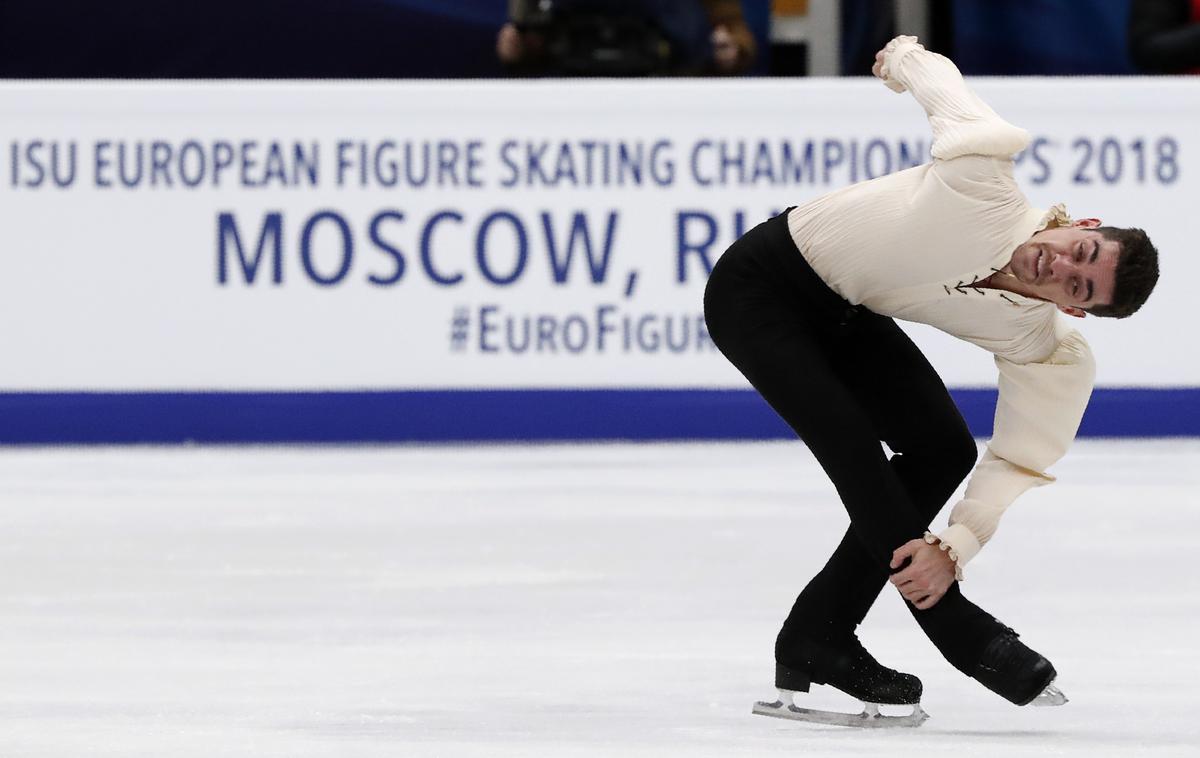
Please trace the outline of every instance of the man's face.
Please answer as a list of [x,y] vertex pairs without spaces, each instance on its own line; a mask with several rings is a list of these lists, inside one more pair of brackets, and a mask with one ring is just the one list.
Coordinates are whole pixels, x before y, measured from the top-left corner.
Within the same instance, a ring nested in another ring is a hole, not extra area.
[[1048,229],[1037,233],[1015,251],[1008,268],[1024,286],[1023,293],[1055,303],[1063,310],[1074,315],[1083,315],[1081,311],[1093,306],[1111,304],[1120,249],[1119,243],[1105,238],[1092,228],[1101,224],[1097,219],[1083,219],[1071,226]]

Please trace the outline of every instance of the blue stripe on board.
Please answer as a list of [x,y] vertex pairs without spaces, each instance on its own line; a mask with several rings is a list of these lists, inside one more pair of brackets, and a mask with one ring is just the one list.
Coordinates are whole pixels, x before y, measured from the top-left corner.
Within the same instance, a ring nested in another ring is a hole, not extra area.
[[[761,439],[788,438],[792,433],[754,392],[737,390],[474,390],[470,391],[119,393],[0,393],[0,444],[179,443],[268,443],[534,441],[596,440]],[[1200,436],[1200,387],[1181,388],[1103,388],[1095,391],[1081,430],[1081,436]],[[990,436],[996,397],[995,389],[962,389],[951,392],[976,436]]]

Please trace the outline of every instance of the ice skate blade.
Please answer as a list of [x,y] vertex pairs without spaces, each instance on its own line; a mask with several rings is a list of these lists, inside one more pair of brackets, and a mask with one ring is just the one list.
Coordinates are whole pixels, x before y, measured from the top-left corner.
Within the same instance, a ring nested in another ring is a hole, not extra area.
[[770,703],[761,701],[757,702],[752,709],[753,714],[820,724],[860,728],[909,728],[918,727],[930,717],[921,707],[919,703],[912,706],[913,710],[911,714],[902,716],[889,716],[880,713],[878,704],[865,703],[863,712],[855,714],[808,709],[795,706],[789,693],[780,691],[781,699]]
[[1029,705],[1044,707],[1051,707],[1063,705],[1070,701],[1065,695],[1052,681]]

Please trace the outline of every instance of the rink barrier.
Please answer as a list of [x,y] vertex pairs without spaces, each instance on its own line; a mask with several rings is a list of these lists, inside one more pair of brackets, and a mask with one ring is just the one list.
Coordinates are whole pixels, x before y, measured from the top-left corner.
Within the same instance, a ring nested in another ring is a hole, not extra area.
[[[619,389],[563,390],[514,390],[308,392],[0,393],[0,444],[34,445],[85,444],[422,443],[621,440],[697,440],[784,439],[794,435],[754,391],[745,390],[641,390]],[[1200,387],[1177,388],[1099,388],[1094,393],[1079,433],[1085,437],[1163,437],[1200,436]],[[996,400],[995,389],[955,389],[951,393],[976,437],[990,437]]]

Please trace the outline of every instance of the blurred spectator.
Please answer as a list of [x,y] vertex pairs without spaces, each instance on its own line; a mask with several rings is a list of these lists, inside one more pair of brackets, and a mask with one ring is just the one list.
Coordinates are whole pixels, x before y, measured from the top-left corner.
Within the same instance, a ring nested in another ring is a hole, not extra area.
[[746,24],[740,0],[510,0],[510,20],[500,29],[496,46],[498,58],[515,73],[530,75],[602,76],[731,74],[744,73],[752,65],[756,51],[754,38]]
[[1137,67],[1146,73],[1200,73],[1200,3],[1195,0],[1134,0],[1130,9],[1129,28],[1129,44],[1130,56]]

